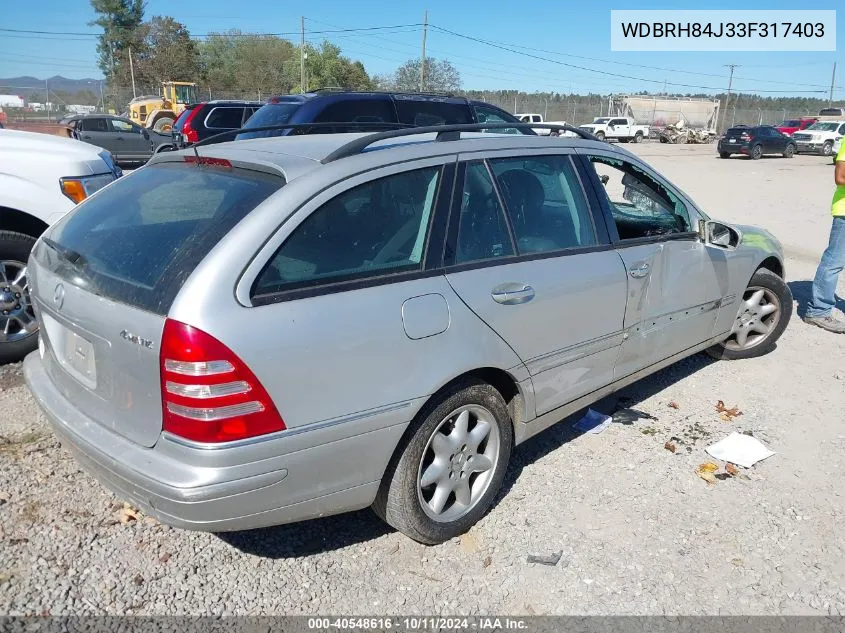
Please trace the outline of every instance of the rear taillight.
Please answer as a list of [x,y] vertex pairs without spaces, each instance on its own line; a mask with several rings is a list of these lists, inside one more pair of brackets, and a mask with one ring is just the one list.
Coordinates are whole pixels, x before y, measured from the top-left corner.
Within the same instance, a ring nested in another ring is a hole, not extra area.
[[163,412],[163,430],[177,436],[198,442],[215,443],[239,440],[284,430],[286,426],[269,396],[252,371],[224,344],[199,329],[168,318],[165,323],[161,344],[160,363]]
[[199,141],[198,131],[193,128],[192,125],[193,120],[202,108],[198,106],[191,109],[184,122],[182,128],[182,133],[185,140],[190,143],[194,143]]

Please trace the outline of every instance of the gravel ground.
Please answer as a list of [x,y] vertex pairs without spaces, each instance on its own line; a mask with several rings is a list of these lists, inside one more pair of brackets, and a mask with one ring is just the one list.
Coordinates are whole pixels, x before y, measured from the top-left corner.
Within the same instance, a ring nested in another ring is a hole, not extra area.
[[[776,352],[755,361],[717,363],[699,355],[635,384],[596,407],[614,415],[615,423],[599,435],[575,435],[568,420],[517,448],[504,489],[492,511],[466,535],[438,547],[423,547],[386,528],[369,511],[247,533],[216,535],[178,531],[124,511],[124,505],[83,472],[53,438],[24,385],[19,364],[0,368],[0,612],[10,614],[457,614],[845,614],[845,545],[842,539],[845,445],[842,411],[845,406],[845,341],[793,319]],[[827,158],[801,156],[791,160],[717,160],[713,146],[642,145],[632,147],[720,219],[768,226],[786,244],[789,281],[801,309],[828,230],[833,171]],[[695,475],[696,466],[710,460],[703,448],[734,430],[750,432],[778,453],[739,475],[707,483]],[[743,414],[726,423],[714,409],[719,399]],[[527,555],[562,554],[555,566],[527,563]],[[675,454],[663,447],[671,440]]]

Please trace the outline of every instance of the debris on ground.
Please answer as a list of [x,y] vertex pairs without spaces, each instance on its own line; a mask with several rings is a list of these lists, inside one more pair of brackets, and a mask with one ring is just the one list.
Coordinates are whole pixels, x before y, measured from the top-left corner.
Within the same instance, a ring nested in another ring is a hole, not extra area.
[[678,403],[674,401],[670,401],[668,404],[668,407],[679,411],[680,407]]
[[715,484],[717,481],[715,474],[719,468],[717,464],[709,462],[699,465],[695,472],[698,476],[709,484]]
[[677,446],[673,443],[668,441],[664,444],[664,448],[674,454],[677,450]]
[[719,400],[715,407],[717,412],[720,413],[720,419],[726,422],[732,422],[734,418],[743,415],[742,411],[736,405],[732,408],[727,408],[722,400]]
[[586,414],[579,420],[573,424],[573,428],[584,433],[598,434],[602,432],[612,423],[613,419],[609,416],[603,414],[592,409],[588,409]]
[[166,552],[159,557],[159,561],[162,563],[167,563],[170,559],[172,555],[168,552]]
[[562,557],[562,550],[550,555],[527,555],[527,563],[535,563],[550,566],[556,566]]
[[120,523],[125,524],[139,520],[140,516],[139,512],[133,508],[130,504],[126,503],[115,513],[115,517]]
[[754,437],[741,433],[733,432],[728,436],[705,449],[711,457],[747,468],[751,468],[756,463],[776,454]]
[[484,558],[482,563],[482,567],[486,569],[487,568],[492,564],[492,557],[488,555]]

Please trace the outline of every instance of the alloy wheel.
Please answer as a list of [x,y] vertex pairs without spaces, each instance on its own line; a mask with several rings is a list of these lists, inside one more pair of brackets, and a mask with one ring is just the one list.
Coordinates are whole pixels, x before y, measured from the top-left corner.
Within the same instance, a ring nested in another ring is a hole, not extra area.
[[500,432],[494,416],[488,409],[480,405],[473,404],[460,407],[444,418],[431,436],[423,453],[417,476],[417,493],[423,511],[432,520],[443,523],[459,520],[471,511],[486,493],[494,476],[500,453]]
[[39,329],[30,300],[26,264],[12,260],[0,261],[0,343],[13,342],[19,341],[34,333]]
[[731,335],[724,344],[726,348],[737,351],[750,349],[759,345],[765,341],[775,329],[781,317],[781,304],[776,294],[768,288],[754,286],[747,289],[732,329]]

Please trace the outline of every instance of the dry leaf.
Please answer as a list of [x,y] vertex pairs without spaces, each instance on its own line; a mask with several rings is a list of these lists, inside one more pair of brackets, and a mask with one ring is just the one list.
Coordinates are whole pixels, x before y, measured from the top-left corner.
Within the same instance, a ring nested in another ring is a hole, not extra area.
[[672,401],[668,403],[668,407],[676,410],[680,409],[680,407],[677,402]]
[[725,467],[725,472],[732,476],[736,476],[739,472],[737,468],[731,463],[727,463]]
[[479,551],[479,545],[476,538],[474,534],[470,533],[466,533],[460,537],[460,546],[463,551],[470,554]]
[[491,556],[487,555],[484,559],[482,563],[483,568],[487,568],[492,564],[492,560]]
[[159,561],[162,563],[167,563],[171,557],[171,554],[166,552],[159,557]]
[[720,418],[725,421],[730,422],[735,417],[743,415],[742,411],[739,410],[738,406],[733,406],[735,407],[729,409],[725,405],[723,401],[719,400],[716,405],[716,411],[721,414]]
[[138,511],[133,508],[128,504],[124,504],[123,508],[116,513],[115,518],[124,524],[139,520],[140,516]]
[[664,448],[674,454],[675,453],[677,449],[676,445],[670,442],[667,442],[664,444]]
[[141,574],[137,575],[133,578],[133,583],[137,586],[141,586],[144,582],[143,576],[142,578]]
[[145,517],[145,523],[152,526],[156,526],[160,525],[159,521],[153,517]]
[[718,465],[712,462],[708,462],[698,466],[696,473],[700,478],[704,480],[709,484],[715,484],[717,480],[714,474],[718,469]]

